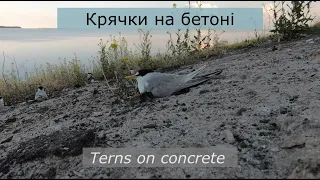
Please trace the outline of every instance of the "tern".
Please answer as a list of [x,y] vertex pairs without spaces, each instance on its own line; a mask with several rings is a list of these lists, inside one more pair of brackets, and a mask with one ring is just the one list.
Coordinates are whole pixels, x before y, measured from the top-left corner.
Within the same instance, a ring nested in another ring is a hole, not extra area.
[[43,87],[41,86],[39,86],[37,91],[35,95],[35,100],[39,100],[48,99],[48,97]]
[[93,74],[92,73],[88,73],[87,76],[87,82],[90,83],[94,82]]
[[160,98],[167,97],[172,95],[177,94],[181,91],[195,86],[208,81],[211,77],[210,75],[214,74],[216,75],[221,73],[221,70],[217,72],[211,73],[201,76],[196,76],[206,68],[206,64],[198,69],[190,73],[183,75],[173,74],[167,73],[155,72],[152,70],[146,69],[142,69],[138,71],[135,75],[126,76],[125,78],[130,79],[136,79],[138,83],[138,88],[140,95],[145,94],[150,97],[155,98]]

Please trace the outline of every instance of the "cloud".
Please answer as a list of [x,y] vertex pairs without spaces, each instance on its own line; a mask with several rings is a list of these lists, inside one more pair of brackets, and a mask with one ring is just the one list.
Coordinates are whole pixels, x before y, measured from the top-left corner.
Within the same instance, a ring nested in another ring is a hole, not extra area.
[[[201,8],[218,8],[218,6],[216,5],[212,5],[209,3],[202,3]],[[197,2],[190,3],[190,7],[193,8],[199,8],[199,4],[200,4],[197,0]],[[188,3],[184,5],[186,6],[184,7],[189,7],[189,3]]]

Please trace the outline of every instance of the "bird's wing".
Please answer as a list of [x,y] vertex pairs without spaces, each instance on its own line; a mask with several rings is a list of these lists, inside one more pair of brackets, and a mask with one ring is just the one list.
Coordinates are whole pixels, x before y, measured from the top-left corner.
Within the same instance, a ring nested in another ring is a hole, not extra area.
[[222,69],[217,69],[216,71],[212,73],[208,73],[200,76],[195,76],[195,78],[202,77],[211,77],[220,75],[223,71]]
[[36,92],[35,99],[37,99],[41,97],[43,97],[48,98],[48,97],[45,91],[41,90],[39,90]]
[[183,84],[180,88],[175,91],[175,93],[177,92],[185,89],[194,87],[199,85],[205,82],[222,73],[222,70],[220,69],[216,70],[215,72],[206,74],[205,75],[197,76],[193,79],[190,80]]
[[187,79],[185,80],[187,81],[193,78],[197,75],[208,66],[206,65],[203,66],[198,69],[194,71],[189,73],[189,74],[186,75]]
[[183,89],[193,87],[205,82],[206,81],[210,80],[213,74],[214,75],[219,74],[219,72],[210,73],[202,76],[196,77],[195,76],[201,72],[206,66],[207,65],[205,65],[201,67],[201,68],[186,75],[181,75],[165,73],[154,72],[154,73],[147,74],[146,80],[144,86],[146,92],[150,92],[156,97],[163,97],[172,95],[174,93]]
[[199,78],[190,80],[186,82],[177,89],[176,90],[175,92],[180,91],[184,89],[191,88],[199,85],[211,79],[212,78],[205,77],[201,77]]
[[165,73],[161,73],[155,72],[156,73],[152,73],[145,75],[147,76],[146,79],[145,89],[147,92],[151,92],[155,97],[162,97],[169,96],[175,91],[176,91],[183,82],[183,80],[184,76],[172,74]]

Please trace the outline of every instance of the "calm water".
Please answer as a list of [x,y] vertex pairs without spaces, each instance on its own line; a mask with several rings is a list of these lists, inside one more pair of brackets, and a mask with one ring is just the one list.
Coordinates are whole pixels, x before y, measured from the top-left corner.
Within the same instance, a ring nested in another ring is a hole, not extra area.
[[[98,55],[97,53],[99,49],[98,44],[101,38],[105,42],[110,39],[110,35],[120,37],[119,32],[115,32],[103,30],[71,30],[49,29],[0,29],[0,50],[1,54],[0,58],[1,66],[2,68],[3,58],[2,51],[9,57],[14,57],[17,63],[19,68],[23,68],[22,70],[32,71],[35,66],[39,67],[40,64],[44,64],[47,62],[54,64],[60,62],[59,58],[69,60],[77,56],[81,61],[87,65],[89,65],[89,59],[91,60]],[[166,49],[166,43],[170,36],[165,32],[151,31],[152,37],[152,53],[164,52]],[[243,40],[254,36],[254,32],[224,32],[220,38],[221,40],[225,40],[230,43]],[[139,44],[140,40],[138,31],[133,32],[122,32],[121,35],[125,37],[128,43],[129,48],[136,49],[135,43]],[[5,70],[11,69],[11,62],[13,61],[6,57]]]

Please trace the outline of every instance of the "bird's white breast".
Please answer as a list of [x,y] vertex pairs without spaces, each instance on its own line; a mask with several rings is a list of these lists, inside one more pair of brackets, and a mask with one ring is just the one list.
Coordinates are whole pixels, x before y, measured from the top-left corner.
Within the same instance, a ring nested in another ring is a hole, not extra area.
[[147,89],[149,85],[147,81],[147,79],[148,78],[139,76],[137,77],[138,87],[140,94],[146,92],[146,87]]
[[42,98],[46,98],[47,96],[46,92],[43,90],[38,89],[37,93],[36,91],[35,99]]

